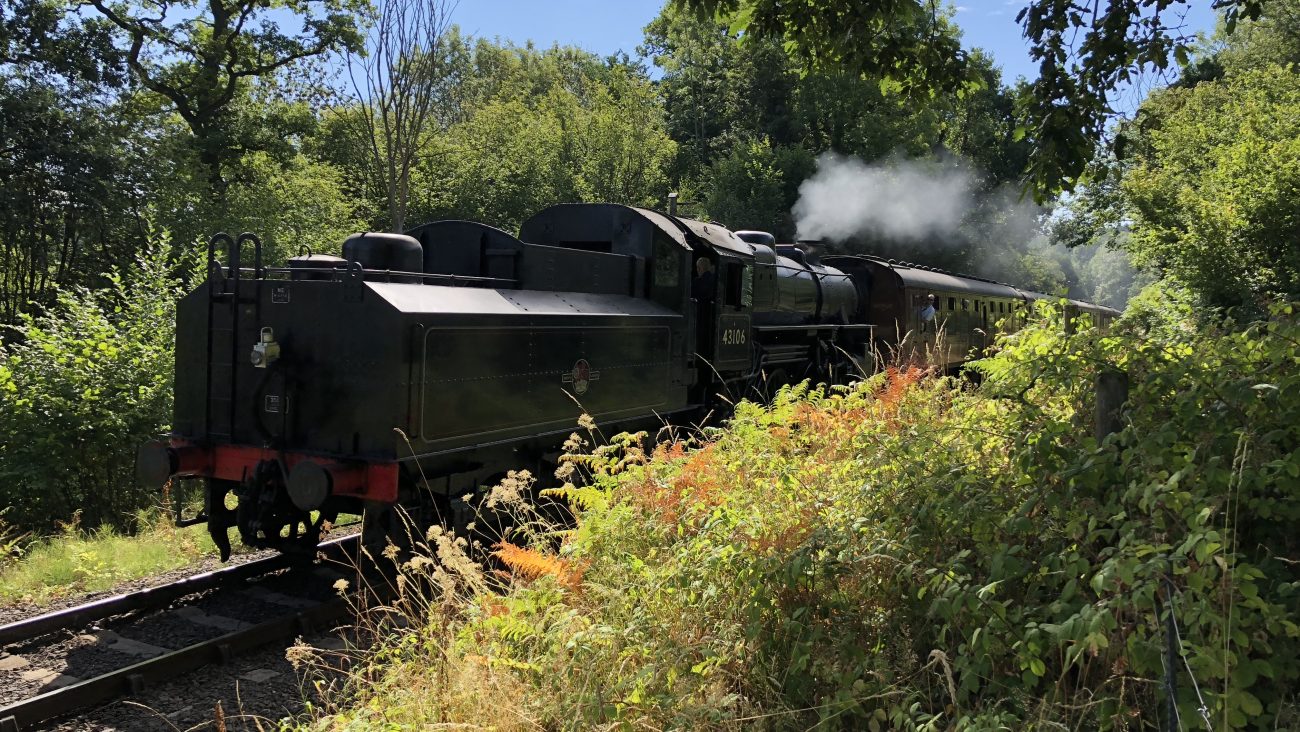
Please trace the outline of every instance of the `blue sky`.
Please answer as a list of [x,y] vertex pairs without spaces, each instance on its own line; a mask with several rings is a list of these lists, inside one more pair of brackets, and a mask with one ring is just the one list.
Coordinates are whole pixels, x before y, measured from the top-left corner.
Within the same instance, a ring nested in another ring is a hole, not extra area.
[[[642,29],[657,15],[665,0],[475,0],[460,0],[452,19],[468,34],[484,37],[497,37],[520,44],[530,40],[543,47],[554,44],[575,45],[604,56],[620,50],[633,54],[643,38]],[[964,33],[966,47],[977,46],[989,51],[1003,68],[1005,82],[1022,75],[1032,79],[1037,74],[1026,53],[1026,43],[1014,19],[1026,0],[958,0],[956,18]],[[1213,29],[1214,19],[1209,0],[1193,0],[1194,8],[1187,11],[1185,22],[1190,33]],[[1122,95],[1117,101],[1123,107],[1129,107]]]

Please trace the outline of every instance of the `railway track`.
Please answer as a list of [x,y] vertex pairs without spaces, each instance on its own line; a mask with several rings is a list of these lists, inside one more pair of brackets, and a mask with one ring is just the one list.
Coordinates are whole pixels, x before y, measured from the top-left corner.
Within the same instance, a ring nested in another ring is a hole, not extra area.
[[[230,659],[269,644],[320,631],[349,616],[350,601],[337,595],[327,574],[342,578],[342,570],[353,565],[358,537],[350,536],[324,543],[318,551],[323,561],[312,569],[285,574],[306,559],[280,555],[30,618],[0,627],[0,687],[11,686],[10,692],[0,691],[0,732],[34,729],[54,719],[140,693],[154,685]],[[258,581],[274,577],[274,590]]]

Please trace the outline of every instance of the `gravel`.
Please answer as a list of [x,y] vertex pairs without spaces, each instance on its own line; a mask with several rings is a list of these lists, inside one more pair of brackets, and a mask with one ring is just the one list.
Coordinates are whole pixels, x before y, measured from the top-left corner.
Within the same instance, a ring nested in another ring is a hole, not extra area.
[[[262,651],[236,658],[227,666],[209,667],[166,684],[147,689],[135,699],[118,701],[47,727],[58,732],[93,730],[149,731],[216,730],[216,707],[220,704],[226,730],[274,730],[278,719],[303,714],[307,703],[320,703],[315,690],[287,660],[284,646],[272,646]],[[318,646],[339,644],[339,631],[311,636],[305,641]]]
[[215,615],[245,622],[252,625],[286,615],[291,610],[282,604],[266,602],[237,591],[215,593],[193,604],[209,615]]
[[133,623],[124,624],[116,630],[122,637],[175,650],[223,635],[231,631],[216,627],[197,624],[189,620],[171,613],[160,612]]
[[25,673],[29,675],[34,671],[43,670],[85,679],[138,662],[140,657],[115,651],[100,644],[94,636],[65,634],[64,638],[53,644],[30,642],[7,647],[5,657],[19,656],[28,663],[23,667],[7,671],[0,671],[0,705],[6,705],[52,689],[48,679],[23,678]]

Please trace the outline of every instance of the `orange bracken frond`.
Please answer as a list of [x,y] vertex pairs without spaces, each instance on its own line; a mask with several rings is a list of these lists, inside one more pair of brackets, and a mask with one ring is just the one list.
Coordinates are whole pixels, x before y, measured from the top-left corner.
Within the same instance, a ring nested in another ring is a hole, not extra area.
[[653,455],[655,460],[676,460],[685,456],[686,452],[684,442],[677,440],[670,443],[661,443],[655,447]]
[[877,402],[889,412],[896,412],[905,395],[925,376],[926,371],[914,365],[905,369],[890,367],[886,372],[886,383],[877,395]]
[[509,542],[500,542],[494,546],[493,555],[502,561],[510,569],[513,576],[525,580],[531,580],[544,576],[553,576],[563,585],[573,590],[581,580],[582,571],[573,569],[565,560],[531,549],[517,546]]

